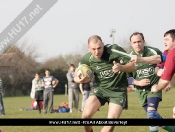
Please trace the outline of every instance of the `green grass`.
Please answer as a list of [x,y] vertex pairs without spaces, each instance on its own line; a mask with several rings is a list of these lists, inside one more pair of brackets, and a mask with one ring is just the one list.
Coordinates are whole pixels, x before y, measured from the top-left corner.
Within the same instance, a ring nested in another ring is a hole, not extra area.
[[[7,97],[3,98],[5,109],[6,116],[0,116],[0,119],[5,118],[81,118],[81,113],[76,113],[75,110],[71,113],[57,113],[49,114],[51,113],[45,114],[38,114],[38,111],[34,110],[30,111],[20,111],[19,108],[26,108],[30,106],[32,101],[29,96],[25,97]],[[33,132],[31,131],[38,132],[83,132],[82,126],[0,126],[3,132]],[[138,102],[138,100],[134,91],[128,93],[128,101],[129,106],[128,110],[124,110],[120,118],[146,118],[146,114]],[[158,111],[164,118],[172,118],[172,110],[175,105],[175,90],[173,87],[170,92],[164,93],[163,94],[163,101],[160,103]],[[146,126],[137,126],[139,127],[133,126],[116,126],[114,131],[121,132],[149,132],[149,128]],[[101,107],[99,111],[92,117],[94,118],[106,118],[107,114],[108,105],[106,104],[107,105]],[[61,102],[67,102],[67,96],[63,95],[54,95],[54,108],[58,107]],[[93,126],[94,132],[100,132],[102,126]],[[161,128],[159,132],[166,132],[162,129]],[[81,106],[81,97],[80,100],[79,109]]]

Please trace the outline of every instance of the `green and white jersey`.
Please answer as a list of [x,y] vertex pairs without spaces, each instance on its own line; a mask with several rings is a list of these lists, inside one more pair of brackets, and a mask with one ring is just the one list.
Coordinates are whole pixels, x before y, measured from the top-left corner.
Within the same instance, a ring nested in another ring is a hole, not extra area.
[[[103,89],[115,91],[121,92],[126,91],[126,87],[128,86],[127,77],[127,76],[125,72],[114,73],[112,70],[113,65],[113,61],[116,61],[116,63],[121,63],[119,64],[123,65],[130,61],[131,58],[128,56],[127,55],[124,49],[115,44],[113,45],[108,44],[104,46],[104,51],[102,56],[101,59],[97,59],[93,57],[93,55],[89,52],[83,56],[82,61],[81,59],[81,64],[85,64],[89,66],[90,66],[94,73],[95,78],[97,85],[94,87],[99,87]],[[118,51],[120,52],[115,52]]]
[[[133,72],[128,76],[132,76],[135,79],[139,81],[139,80],[146,79],[150,79],[151,83],[150,81],[150,85],[142,87],[138,86],[134,86],[138,89],[145,89],[150,90],[152,85],[157,84],[160,77],[159,77],[155,74],[155,70],[156,64],[139,63],[138,63],[136,63],[137,70]],[[144,47],[144,53],[143,51],[142,57],[146,57],[154,55],[161,55],[162,53],[159,49],[147,46]],[[136,53],[136,52],[133,51],[135,50],[132,50],[128,53],[131,55],[136,55],[141,57],[141,55]]]

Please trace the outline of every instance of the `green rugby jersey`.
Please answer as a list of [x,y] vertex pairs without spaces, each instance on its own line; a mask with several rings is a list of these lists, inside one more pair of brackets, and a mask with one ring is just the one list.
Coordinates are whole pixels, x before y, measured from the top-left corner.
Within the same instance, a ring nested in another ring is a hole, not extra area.
[[[138,89],[145,89],[150,90],[152,85],[157,84],[160,77],[159,77],[155,74],[155,70],[156,64],[139,63],[136,63],[137,70],[131,73],[129,76],[131,76],[135,79],[139,81],[143,79],[150,79],[150,85],[142,87],[140,86],[134,86]],[[154,55],[161,55],[162,53],[159,49],[148,46],[144,46],[144,51],[142,55],[142,57],[146,57]],[[141,55],[136,53],[133,49],[128,53],[131,55],[136,55],[141,57]]]
[[[89,66],[90,66],[93,71],[95,76],[95,80],[97,84],[96,87],[99,87],[103,89],[107,89],[117,91],[126,91],[126,87],[128,86],[127,77],[126,73],[124,72],[115,73],[112,71],[113,61],[115,61],[120,64],[123,65],[130,61],[131,58],[126,53],[124,49],[115,44],[113,45],[108,44],[104,46],[104,51],[102,55],[101,59],[97,59],[89,52],[87,53],[82,57],[81,64],[85,64]],[[115,51],[120,51],[118,52]]]

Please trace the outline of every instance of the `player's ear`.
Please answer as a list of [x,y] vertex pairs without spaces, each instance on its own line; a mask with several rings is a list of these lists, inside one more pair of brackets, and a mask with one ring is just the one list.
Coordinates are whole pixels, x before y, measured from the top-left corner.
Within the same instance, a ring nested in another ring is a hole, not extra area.
[[88,43],[88,49],[90,52],[90,45]]
[[145,44],[145,40],[143,40],[144,46]]

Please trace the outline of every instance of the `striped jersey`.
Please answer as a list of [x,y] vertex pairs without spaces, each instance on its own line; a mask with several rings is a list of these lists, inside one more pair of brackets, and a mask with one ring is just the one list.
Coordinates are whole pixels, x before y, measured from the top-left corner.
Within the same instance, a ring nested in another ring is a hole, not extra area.
[[128,84],[127,81],[127,77],[125,72],[122,72],[114,73],[112,69],[113,65],[113,61],[116,61],[116,63],[121,63],[119,64],[123,65],[130,61],[131,57],[127,54],[126,54],[125,50],[119,46],[115,44],[113,45],[108,44],[104,46],[104,50],[101,59],[97,59],[89,52],[85,54],[82,58],[80,63],[88,65],[93,70],[95,78],[96,84],[95,88],[96,87],[100,87],[104,89],[107,89],[117,91],[126,91],[126,88]]
[[[150,89],[152,85],[157,84],[158,81],[160,77],[159,77],[155,74],[155,70],[156,64],[139,63],[136,63],[137,70],[133,72],[128,76],[132,76],[135,79],[139,81],[143,79],[150,79],[150,85],[142,87],[138,86],[134,86],[138,89]],[[146,57],[154,55],[161,55],[162,53],[159,49],[152,47],[148,46],[144,46],[144,51],[142,55],[138,54],[132,49],[129,53],[131,55],[136,55],[142,57],[140,56],[145,57]]]

